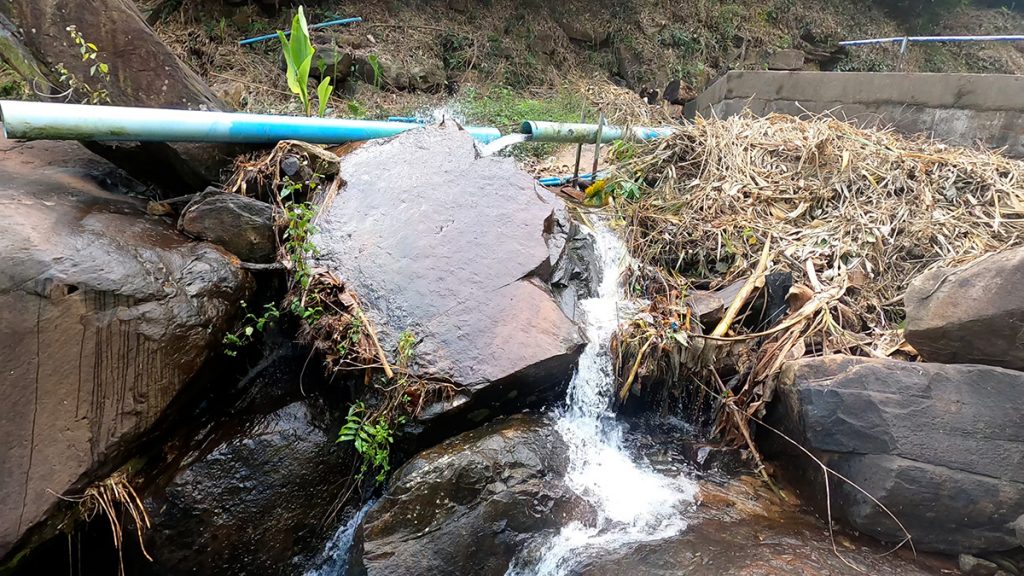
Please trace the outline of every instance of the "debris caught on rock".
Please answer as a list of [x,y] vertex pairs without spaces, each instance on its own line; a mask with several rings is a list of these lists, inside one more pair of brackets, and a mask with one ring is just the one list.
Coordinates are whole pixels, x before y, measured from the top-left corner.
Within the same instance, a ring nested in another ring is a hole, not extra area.
[[[1024,204],[1024,164],[994,152],[950,147],[928,139],[900,136],[889,130],[865,130],[825,116],[804,120],[778,114],[762,118],[743,115],[724,120],[702,120],[683,126],[671,137],[637,145],[633,154],[619,165],[609,187],[621,190],[624,182],[643,191],[632,200],[622,195],[618,202],[635,266],[628,281],[630,290],[651,302],[619,335],[616,344],[620,382],[632,382],[629,395],[656,405],[671,401],[688,406],[696,417],[715,415],[704,427],[733,444],[754,446],[727,406],[758,417],[773,394],[773,379],[787,360],[838,352],[876,358],[914,358],[913,349],[903,341],[902,295],[913,278],[930,269],[964,264],[1019,243],[1024,227],[1019,215]],[[784,308],[770,304],[767,288],[728,294],[720,304],[708,305],[708,295],[779,270],[793,275]],[[737,310],[738,317],[713,334],[708,312],[724,308]],[[768,259],[764,270],[757,270],[762,254]]]

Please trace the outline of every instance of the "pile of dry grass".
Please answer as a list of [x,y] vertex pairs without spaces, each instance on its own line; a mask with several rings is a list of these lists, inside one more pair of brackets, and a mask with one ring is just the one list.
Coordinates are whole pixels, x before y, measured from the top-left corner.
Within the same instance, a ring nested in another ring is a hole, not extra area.
[[[924,139],[910,139],[886,130],[864,130],[826,116],[805,120],[775,114],[766,118],[740,116],[725,120],[704,120],[680,127],[673,137],[641,145],[618,169],[618,178],[640,183],[641,199],[621,204],[630,250],[640,265],[632,282],[652,301],[647,311],[621,334],[618,343],[623,393],[649,382],[671,382],[665,389],[695,400],[694,406],[716,406],[715,432],[740,443],[749,441],[745,416],[757,415],[772,395],[772,379],[786,359],[837,352],[879,357],[914,352],[901,340],[902,296],[911,279],[928,269],[962,264],[1020,243],[1024,227],[1024,164],[993,152],[952,147]],[[696,288],[713,289],[736,282],[744,288],[713,326],[702,326],[687,295]],[[751,310],[765,308],[765,274],[790,271],[794,280],[785,317],[753,320]]]

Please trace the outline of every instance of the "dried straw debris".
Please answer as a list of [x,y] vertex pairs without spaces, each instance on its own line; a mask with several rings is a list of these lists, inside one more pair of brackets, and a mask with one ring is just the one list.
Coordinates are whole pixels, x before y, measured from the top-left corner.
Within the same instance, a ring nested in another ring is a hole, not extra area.
[[[961,265],[1020,243],[1024,227],[1024,163],[991,151],[952,147],[923,138],[908,138],[887,130],[862,129],[824,115],[805,120],[779,114],[761,118],[743,114],[726,120],[703,120],[681,126],[673,137],[637,145],[617,168],[616,180],[641,191],[636,200],[619,202],[629,248],[637,263],[630,287],[650,300],[650,306],[618,335],[619,377],[635,394],[679,397],[696,412],[715,414],[713,432],[733,443],[751,445],[745,419],[729,416],[733,411],[760,416],[772,395],[773,377],[787,359],[838,352],[879,357],[914,357],[914,352],[901,338],[902,296],[911,280],[929,268]],[[729,302],[741,306],[736,318],[703,316],[695,304],[699,295],[749,279],[751,294]],[[793,276],[787,307],[772,310],[764,280],[780,272]]]

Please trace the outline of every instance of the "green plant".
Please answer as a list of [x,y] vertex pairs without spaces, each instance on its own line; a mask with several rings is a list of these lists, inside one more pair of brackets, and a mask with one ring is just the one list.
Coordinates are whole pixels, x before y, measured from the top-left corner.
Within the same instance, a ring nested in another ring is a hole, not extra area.
[[621,179],[612,183],[612,192],[617,196],[632,201],[639,200],[642,194],[643,184],[637,181],[629,179]]
[[331,84],[331,78],[328,76],[324,76],[317,89],[318,101],[318,117],[324,118],[329,100],[334,88]]
[[398,365],[405,368],[411,360],[413,356],[417,340],[413,332],[406,330],[400,333],[398,341]]
[[[567,90],[561,90],[541,98],[535,98],[523,95],[507,87],[496,87],[485,94],[469,86],[464,90],[457,106],[468,122],[495,125],[503,131],[516,131],[523,120],[542,119],[557,122],[579,122],[581,110],[588,109],[586,100],[578,93]],[[542,157],[550,154],[559,146],[556,144],[532,144],[513,148],[512,155]],[[586,121],[596,121],[596,116],[588,113]]]
[[375,87],[380,88],[382,83],[382,70],[379,58],[375,55],[371,54],[367,56],[367,60],[373,72],[373,84]]
[[98,104],[109,103],[110,99],[107,90],[101,85],[108,83],[110,79],[108,65],[99,59],[99,52],[96,45],[85,40],[75,25],[70,25],[66,29],[75,45],[78,47],[82,62],[92,63],[89,69],[89,76],[100,80],[101,86],[95,88],[87,82],[83,81],[67,69],[63,63],[58,63],[56,67],[60,82],[67,84],[70,93],[78,92],[84,96],[83,103]]
[[353,315],[350,320],[347,330],[343,339],[338,343],[336,347],[339,357],[344,358],[348,357],[349,353],[358,346],[363,337],[363,323],[360,315]]
[[229,356],[237,356],[237,349],[252,342],[257,334],[262,333],[266,327],[270,325],[279,318],[280,314],[276,306],[272,303],[264,305],[262,314],[258,316],[248,311],[247,303],[243,300],[241,304],[246,313],[239,327],[235,332],[226,334],[221,342],[225,345],[225,354]]
[[352,100],[347,103],[348,111],[351,117],[359,119],[360,118],[364,118],[368,115],[368,111],[366,107],[356,100]]
[[[390,469],[390,449],[394,439],[394,425],[383,415],[370,417],[363,401],[358,401],[351,406],[346,417],[346,421],[339,432],[337,443],[352,442],[355,449],[363,458],[360,467],[359,477],[363,477],[367,471],[376,471],[375,481],[380,483],[385,480]],[[399,417],[395,420],[397,425],[401,425],[405,421],[404,417]]]
[[[309,76],[315,49],[310,39],[307,22],[304,13],[303,7],[299,6],[296,14],[293,19],[290,38],[282,32],[278,33],[287,67],[286,76],[290,91],[298,96],[305,116],[309,116],[311,112],[311,102],[309,94]],[[323,117],[330,96],[333,91],[328,75],[321,82],[317,89],[319,115]]]

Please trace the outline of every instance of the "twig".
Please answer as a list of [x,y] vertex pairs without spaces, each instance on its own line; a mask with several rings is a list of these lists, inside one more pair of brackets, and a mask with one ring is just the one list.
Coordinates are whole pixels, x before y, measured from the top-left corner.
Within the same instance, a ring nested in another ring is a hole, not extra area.
[[645,353],[654,340],[654,337],[650,337],[647,341],[640,349],[634,362],[628,377],[619,394],[619,398],[620,402],[624,403],[630,391],[630,389],[636,376],[640,365]]
[[383,368],[388,379],[394,378],[394,373],[379,342],[376,332],[372,324],[367,318],[362,310],[361,306],[356,302],[354,308],[360,320],[366,328],[371,340],[374,345]]
[[756,268],[754,272],[747,280],[730,305],[722,319],[710,335],[712,339],[721,337],[725,335],[736,317],[739,311],[745,303],[757,285],[763,281],[770,253],[770,243],[771,239],[770,237],[765,241],[763,250]]

